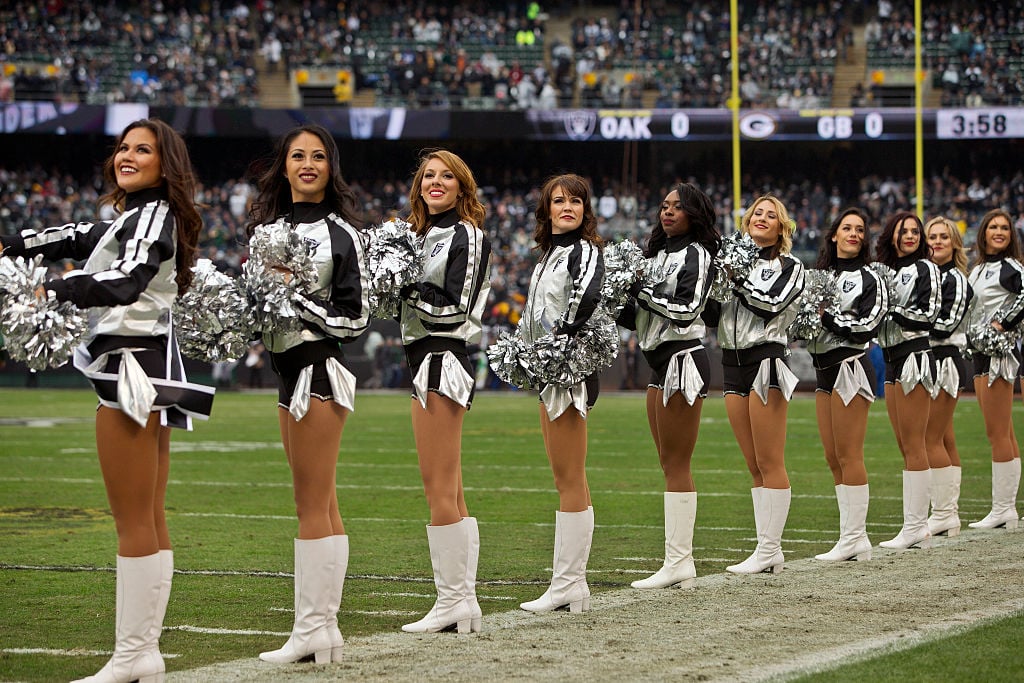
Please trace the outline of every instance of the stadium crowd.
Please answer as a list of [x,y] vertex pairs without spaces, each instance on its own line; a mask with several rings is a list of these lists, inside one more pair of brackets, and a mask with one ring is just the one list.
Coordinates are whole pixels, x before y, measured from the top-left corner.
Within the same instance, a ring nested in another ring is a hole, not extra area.
[[[838,213],[848,206],[863,207],[872,220],[869,230],[876,235],[888,214],[913,205],[913,179],[870,175],[858,179],[855,192],[847,193],[810,179],[797,180],[765,175],[753,179],[745,189],[744,203],[767,191],[782,197],[797,225],[792,252],[810,266],[814,262],[822,233]],[[488,212],[484,226],[492,242],[492,286],[486,320],[489,336],[517,323],[535,260],[533,235],[537,188],[514,184],[502,188],[485,182],[480,186]],[[28,229],[93,219],[103,183],[100,174],[78,177],[37,166],[0,167],[0,235]],[[965,242],[970,245],[980,217],[991,208],[1006,207],[1017,219],[1016,229],[1024,231],[1024,170],[1007,177],[972,174],[965,178],[946,170],[926,178],[926,216],[944,215],[955,221],[966,235]],[[200,256],[212,260],[222,271],[238,274],[246,255],[245,226],[253,195],[253,186],[246,179],[232,178],[200,186],[197,199],[203,208],[204,227],[200,242]],[[601,234],[609,240],[631,239],[640,242],[649,231],[658,204],[669,186],[626,188],[611,179],[594,177],[594,208]],[[352,179],[367,225],[404,213],[408,188],[406,179]],[[682,179],[697,183],[713,199],[723,231],[733,230],[731,179],[710,174],[703,177]],[[401,348],[387,343],[374,346],[381,386],[403,381]]]
[[[942,89],[942,106],[1020,105],[1024,93],[1024,0],[996,3],[956,2],[926,3],[922,8],[922,43],[925,47],[925,66],[931,72],[934,85]],[[871,53],[891,64],[895,60],[903,60],[908,68],[913,68],[914,28],[912,3],[881,0],[877,14],[865,23],[865,39]]]
[[[729,96],[729,15],[722,3],[698,2],[681,8],[666,2],[595,5],[583,17],[575,10],[566,39],[545,31],[549,15],[568,16],[567,4],[469,2],[452,6],[418,1],[329,3],[324,0],[203,3],[192,0],[149,0],[140,3],[51,0],[40,5],[21,1],[0,6],[0,99],[65,99],[98,103],[126,101],[161,105],[259,106],[261,74],[302,67],[345,67],[353,70],[356,88],[376,90],[378,103],[416,107],[468,107],[471,97],[493,108],[549,108],[575,105],[613,107],[724,107]],[[740,23],[740,96],[744,106],[795,108],[830,105],[836,62],[846,57],[856,27],[863,23],[870,56],[896,66],[912,60],[913,26],[910,2],[847,3],[783,0],[773,3],[742,1]],[[926,64],[947,105],[1018,104],[1024,91],[1024,0],[981,4],[956,1],[926,4],[923,23]]]

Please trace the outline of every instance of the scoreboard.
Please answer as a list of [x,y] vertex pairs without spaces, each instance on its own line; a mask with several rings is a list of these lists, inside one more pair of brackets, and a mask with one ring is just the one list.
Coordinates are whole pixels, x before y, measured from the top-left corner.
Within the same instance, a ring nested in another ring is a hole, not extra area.
[[[283,109],[214,108],[131,104],[87,105],[45,102],[17,102],[0,105],[0,134],[23,133],[63,134],[96,133],[115,135],[129,121],[155,115],[191,137],[276,137],[305,122],[320,123],[339,139],[439,140],[443,139],[601,142],[618,141],[731,141],[734,119],[727,109],[628,109],[482,110],[331,107]],[[915,110],[911,108],[838,108],[834,109],[752,109],[739,112],[739,130],[742,141],[782,142],[803,141],[890,141],[915,139]],[[1024,139],[1024,108],[989,108],[923,110],[922,135],[928,140]]]

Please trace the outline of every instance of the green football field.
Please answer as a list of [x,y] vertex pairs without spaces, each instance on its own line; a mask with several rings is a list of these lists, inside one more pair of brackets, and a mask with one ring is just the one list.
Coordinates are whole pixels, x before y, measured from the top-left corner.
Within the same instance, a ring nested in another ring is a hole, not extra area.
[[[115,534],[95,456],[93,422],[95,396],[87,390],[0,390],[0,680],[65,680],[97,671],[113,644]],[[212,420],[173,435],[168,517],[176,552],[176,576],[161,647],[171,671],[245,657],[279,646],[292,625],[292,539],[296,531],[289,473],[277,434],[276,394],[224,392],[217,395]],[[414,452],[407,393],[360,394],[343,436],[338,476],[339,500],[352,548],[340,623],[346,636],[397,630],[429,609],[434,596],[424,529],[428,517]],[[463,463],[467,502],[481,527],[480,602],[485,614],[516,609],[520,600],[536,598],[549,580],[556,495],[542,445],[536,396],[513,393],[480,393],[465,422]],[[594,592],[624,587],[660,566],[663,540],[661,474],[648,430],[642,394],[603,394],[590,418],[588,470],[597,523],[587,577]],[[698,575],[720,573],[755,547],[748,475],[729,428],[721,398],[706,400],[694,466],[699,498],[694,544]],[[788,418],[787,464],[795,494],[783,544],[788,559],[806,558],[829,549],[838,535],[838,517],[831,478],[818,441],[812,396],[793,399]],[[874,544],[893,536],[901,525],[901,460],[881,401],[872,408],[866,450],[872,497],[867,529]],[[960,514],[965,523],[983,517],[990,504],[989,453],[978,405],[969,397],[957,408],[956,427],[964,469]],[[1022,408],[1018,398],[1013,415],[1020,435]]]

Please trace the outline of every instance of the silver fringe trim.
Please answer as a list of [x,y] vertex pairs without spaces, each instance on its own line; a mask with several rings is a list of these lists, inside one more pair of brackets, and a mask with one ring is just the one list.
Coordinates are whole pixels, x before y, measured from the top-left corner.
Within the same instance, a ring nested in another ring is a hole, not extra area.
[[752,390],[761,398],[763,404],[767,405],[770,386],[771,364],[774,360],[779,382],[779,388],[783,394],[786,401],[790,401],[797,385],[799,380],[781,358],[767,358],[762,360],[752,386]]
[[540,398],[546,410],[549,420],[553,421],[560,417],[568,408],[574,407],[585,421],[587,417],[587,391],[585,381],[573,385],[567,386],[548,384],[540,392]]
[[699,396],[704,383],[691,353],[701,347],[694,348],[680,351],[673,355],[669,362],[664,382],[663,399],[663,405],[667,407],[671,396],[678,392],[682,394],[691,407]]
[[947,357],[938,362],[935,383],[935,394],[933,398],[937,397],[940,392],[944,391],[955,399],[958,397],[960,380],[958,371],[954,357]]
[[990,357],[990,365],[988,375],[988,386],[990,387],[996,380],[1001,378],[1013,385],[1019,368],[1019,362],[1013,354],[1005,354],[1007,355],[993,356]]
[[[332,400],[348,410],[354,412],[356,377],[350,372],[333,356],[326,359],[325,364],[332,393]],[[296,421],[300,421],[308,412],[311,396],[311,386],[313,365],[305,366],[300,372],[288,411]]]
[[467,373],[454,354],[449,350],[442,353],[430,353],[422,362],[413,381],[414,392],[422,407],[426,410],[429,391],[429,370],[432,358],[438,354],[441,358],[441,373],[438,390],[439,393],[464,407],[468,407],[475,384],[475,379]]
[[837,392],[847,407],[858,394],[871,402],[875,401],[875,394],[867,375],[862,366],[858,361],[865,354],[859,354],[843,361],[840,366],[836,383],[834,388]]
[[937,385],[931,373],[926,350],[911,353],[904,364],[898,380],[902,387],[905,395],[909,394],[918,384],[922,385],[933,399],[937,396]]

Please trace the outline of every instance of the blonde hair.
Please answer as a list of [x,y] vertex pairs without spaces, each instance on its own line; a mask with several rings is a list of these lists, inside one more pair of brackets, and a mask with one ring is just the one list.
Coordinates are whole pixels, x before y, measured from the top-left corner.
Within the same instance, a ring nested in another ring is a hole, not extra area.
[[795,224],[790,217],[784,204],[780,199],[771,194],[766,194],[755,199],[745,211],[741,219],[740,232],[748,233],[749,224],[752,218],[754,210],[760,202],[767,201],[773,205],[780,224],[780,233],[778,242],[772,247],[772,258],[776,257],[781,254],[789,254],[792,248],[792,236],[795,231]]
[[948,232],[952,246],[952,261],[957,269],[967,275],[968,259],[967,255],[960,232],[955,223],[945,216],[936,216],[928,221],[924,227],[924,237],[927,242],[929,230],[934,226],[939,225],[945,226]]

